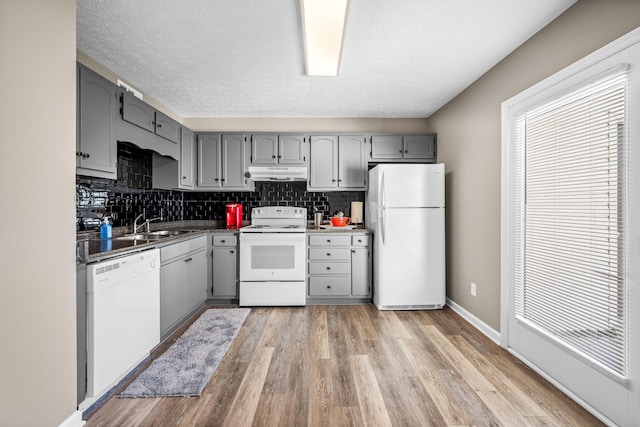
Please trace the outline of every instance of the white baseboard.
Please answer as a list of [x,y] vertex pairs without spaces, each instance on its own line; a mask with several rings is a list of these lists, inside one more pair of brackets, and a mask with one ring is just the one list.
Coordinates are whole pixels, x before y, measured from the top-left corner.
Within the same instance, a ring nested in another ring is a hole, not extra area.
[[481,320],[458,304],[454,301],[447,297],[446,303],[451,309],[462,317],[471,324],[477,329],[494,342],[498,345],[500,345],[500,340],[501,338],[500,333]]
[[83,420],[82,419],[82,412],[78,410],[73,413],[57,427],[80,427],[85,425],[85,421]]

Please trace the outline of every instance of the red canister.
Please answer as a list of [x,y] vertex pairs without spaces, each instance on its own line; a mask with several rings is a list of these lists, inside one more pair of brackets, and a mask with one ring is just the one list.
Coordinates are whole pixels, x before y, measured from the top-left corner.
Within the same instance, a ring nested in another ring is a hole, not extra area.
[[242,227],[242,214],[243,210],[242,208],[242,204],[236,203],[230,203],[226,205],[226,229],[236,229]]

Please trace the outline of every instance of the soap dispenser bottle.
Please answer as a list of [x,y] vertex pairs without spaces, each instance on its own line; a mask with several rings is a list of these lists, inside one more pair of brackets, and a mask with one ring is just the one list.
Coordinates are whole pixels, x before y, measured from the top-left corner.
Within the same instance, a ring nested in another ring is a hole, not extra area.
[[101,239],[110,239],[112,236],[112,226],[110,222],[109,221],[109,217],[104,217],[102,222],[100,226],[100,235]]

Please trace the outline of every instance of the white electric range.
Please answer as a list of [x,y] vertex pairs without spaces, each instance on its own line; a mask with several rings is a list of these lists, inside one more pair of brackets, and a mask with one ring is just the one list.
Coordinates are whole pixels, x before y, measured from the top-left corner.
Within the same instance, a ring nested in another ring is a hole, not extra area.
[[240,282],[239,305],[244,306],[298,306],[306,304],[306,238],[307,212],[306,208],[287,206],[268,206],[251,209],[251,225],[240,228]]

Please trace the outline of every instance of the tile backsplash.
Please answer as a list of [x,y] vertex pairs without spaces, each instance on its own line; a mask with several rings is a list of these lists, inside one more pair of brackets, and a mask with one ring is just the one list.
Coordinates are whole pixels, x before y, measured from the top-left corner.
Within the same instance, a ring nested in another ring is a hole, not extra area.
[[137,215],[144,213],[146,218],[162,217],[163,221],[198,220],[224,220],[225,203],[243,203],[244,220],[249,220],[251,207],[274,205],[282,206],[291,205],[307,208],[309,220],[313,218],[314,206],[327,217],[340,210],[350,215],[350,201],[364,201],[365,192],[313,192],[307,191],[305,182],[292,182],[278,183],[264,182],[256,183],[256,190],[252,192],[201,192],[158,190],[152,188],[152,157],[150,152],[127,143],[118,143],[118,171],[116,180],[76,176],[76,210],[77,230],[92,229],[98,227],[103,215],[113,217],[113,226],[124,226],[132,224]]

